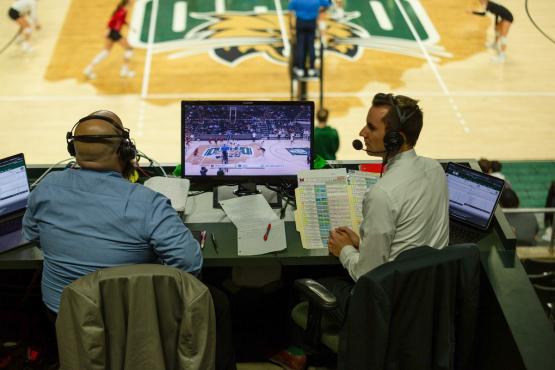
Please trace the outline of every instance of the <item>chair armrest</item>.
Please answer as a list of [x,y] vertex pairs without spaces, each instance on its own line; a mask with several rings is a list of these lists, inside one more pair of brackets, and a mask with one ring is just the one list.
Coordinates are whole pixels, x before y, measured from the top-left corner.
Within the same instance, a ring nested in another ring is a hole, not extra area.
[[296,290],[301,296],[301,297],[306,299],[312,304],[314,304],[322,310],[328,311],[337,308],[337,300],[335,296],[325,287],[313,279],[304,278],[302,279],[295,280],[294,285]]

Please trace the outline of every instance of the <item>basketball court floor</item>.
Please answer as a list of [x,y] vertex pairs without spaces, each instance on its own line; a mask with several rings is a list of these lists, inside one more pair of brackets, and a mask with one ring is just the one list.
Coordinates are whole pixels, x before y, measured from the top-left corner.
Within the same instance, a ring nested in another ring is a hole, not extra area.
[[[0,158],[23,151],[29,164],[55,163],[68,157],[65,147],[65,134],[79,118],[99,109],[109,109],[120,115],[140,150],[162,163],[180,162],[180,100],[289,100],[287,1],[273,0],[136,0],[130,9],[129,26],[122,31],[135,47],[132,68],[137,72],[134,78],[119,78],[123,50],[116,44],[109,57],[96,69],[97,79],[87,80],[81,71],[103,47],[107,22],[116,5],[117,0],[38,0],[38,14],[42,29],[32,34],[33,53],[25,53],[14,43],[0,55]],[[330,125],[338,129],[341,141],[338,159],[358,159],[366,156],[353,150],[350,143],[362,128],[372,96],[378,92],[392,92],[420,99],[424,112],[424,128],[416,149],[419,154],[435,158],[555,159],[555,44],[536,29],[525,10],[546,35],[555,40],[555,2],[548,0],[498,0],[513,12],[515,20],[508,37],[507,61],[502,65],[489,61],[494,52],[485,46],[493,37],[493,16],[480,17],[468,14],[467,10],[479,7],[478,0],[345,0],[345,15],[339,19],[327,19],[324,92],[324,106],[330,110]],[[18,30],[7,14],[11,0],[0,0],[4,14],[0,19],[0,47],[6,45]],[[309,98],[318,102],[318,83],[310,82]]]

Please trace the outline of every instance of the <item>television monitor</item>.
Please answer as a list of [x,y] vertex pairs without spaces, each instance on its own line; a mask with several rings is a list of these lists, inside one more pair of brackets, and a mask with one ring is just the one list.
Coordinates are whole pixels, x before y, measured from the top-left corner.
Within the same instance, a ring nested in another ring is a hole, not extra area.
[[188,178],[196,188],[206,185],[233,184],[277,184],[296,181],[296,176],[299,171],[312,168],[312,160],[314,103],[306,101],[182,101],[181,120],[181,153],[182,177]]

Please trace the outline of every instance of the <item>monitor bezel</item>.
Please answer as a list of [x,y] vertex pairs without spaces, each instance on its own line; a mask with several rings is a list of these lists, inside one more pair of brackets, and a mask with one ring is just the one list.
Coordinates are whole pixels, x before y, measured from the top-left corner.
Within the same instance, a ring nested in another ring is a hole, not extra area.
[[207,176],[185,174],[185,111],[187,106],[197,105],[222,105],[234,105],[257,106],[269,105],[282,106],[287,105],[296,106],[309,105],[311,113],[310,123],[310,161],[309,168],[314,170],[314,158],[313,154],[314,142],[314,131],[315,105],[313,101],[283,101],[275,100],[271,101],[255,100],[183,100],[181,103],[181,122],[180,127],[181,133],[180,137],[181,143],[181,177],[191,180],[191,185],[195,185],[195,189],[213,186],[233,184],[252,183],[259,185],[279,185],[284,183],[291,184],[296,184],[297,180],[297,174],[285,175],[244,175],[222,176],[211,175]]

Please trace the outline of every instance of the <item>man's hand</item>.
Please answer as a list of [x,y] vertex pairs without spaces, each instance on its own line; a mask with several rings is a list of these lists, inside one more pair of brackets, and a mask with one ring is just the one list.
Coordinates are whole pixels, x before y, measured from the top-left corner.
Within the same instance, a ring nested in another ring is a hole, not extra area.
[[360,240],[359,236],[351,229],[347,227],[340,227],[336,229],[337,231],[347,233],[351,241],[351,245],[358,249],[359,248]]
[[[349,228],[338,228],[333,230],[330,230],[330,234],[328,244],[328,248],[331,254],[337,257],[339,257],[343,248],[348,245],[354,245],[348,232],[347,231],[343,231],[340,229],[347,229]],[[349,229],[351,233],[353,231]]]

